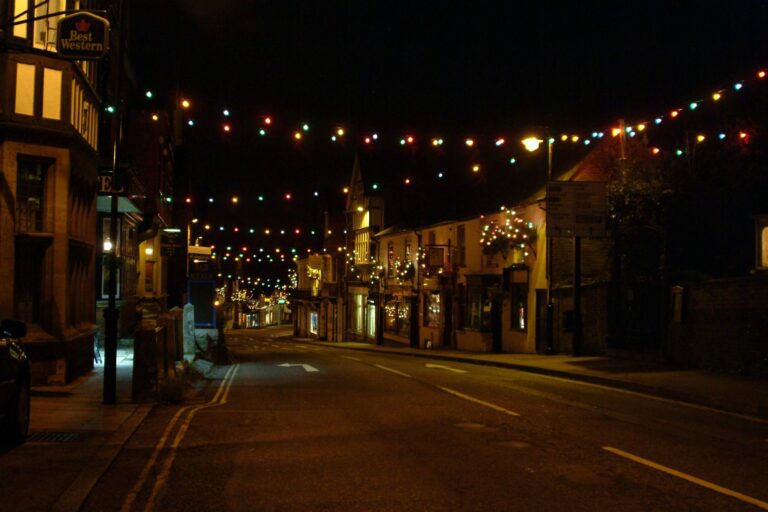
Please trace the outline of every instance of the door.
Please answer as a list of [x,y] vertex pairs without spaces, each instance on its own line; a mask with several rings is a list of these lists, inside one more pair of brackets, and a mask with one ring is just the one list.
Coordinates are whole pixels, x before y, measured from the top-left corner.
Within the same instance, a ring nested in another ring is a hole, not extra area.
[[452,334],[453,328],[452,324],[453,308],[452,291],[447,289],[444,293],[442,302],[443,322],[443,339],[442,344],[446,347],[452,347]]
[[491,320],[492,342],[492,351],[498,353],[502,351],[502,299],[495,296],[491,300]]
[[536,352],[539,354],[546,354],[546,315],[547,291],[545,290],[537,289],[535,297],[535,338]]

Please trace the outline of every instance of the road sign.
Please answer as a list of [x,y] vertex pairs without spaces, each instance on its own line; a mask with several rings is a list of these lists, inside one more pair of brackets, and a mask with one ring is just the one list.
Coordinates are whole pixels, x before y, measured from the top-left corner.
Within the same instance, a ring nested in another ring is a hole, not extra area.
[[570,181],[553,181],[548,183],[546,206],[546,214],[547,236],[566,237],[574,236],[589,237],[605,237],[607,212],[606,201],[606,182]]

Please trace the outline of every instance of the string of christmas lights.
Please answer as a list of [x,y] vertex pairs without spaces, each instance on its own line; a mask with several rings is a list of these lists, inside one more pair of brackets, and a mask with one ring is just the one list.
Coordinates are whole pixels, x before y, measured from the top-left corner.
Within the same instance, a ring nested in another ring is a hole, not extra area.
[[[719,104],[729,96],[734,96],[757,83],[765,83],[766,71],[762,69],[755,73],[754,78],[737,81],[726,87],[716,89],[704,99],[699,99],[667,110],[662,114],[653,116],[622,126],[614,126],[601,130],[562,133],[559,137],[547,137],[547,145],[567,144],[587,147],[605,137],[634,137],[648,132],[661,125],[673,125],[687,115],[692,115],[701,110],[705,103]],[[199,222],[204,231],[218,234],[279,235],[299,235],[322,236],[322,229],[255,227],[226,226]],[[449,142],[441,137],[422,137],[412,134],[384,137],[375,131],[361,136],[359,140],[362,145],[374,146],[391,140],[398,146],[414,148],[441,148]],[[229,250],[220,257],[226,260],[243,261],[247,263],[284,263],[297,260],[300,250],[291,247],[286,253],[275,247],[275,255],[265,256],[262,248],[248,256],[246,249],[239,253]],[[754,134],[747,130],[730,130],[720,131],[690,131],[692,145],[714,142],[749,144]],[[469,148],[487,147],[507,150],[513,137],[498,136],[491,138],[463,137],[450,138],[451,142]],[[484,237],[480,242],[490,247],[509,234],[509,226],[519,226],[521,220],[514,217],[514,212],[507,211],[503,214],[508,218],[512,216],[511,224],[503,223],[489,224],[483,228]],[[304,198],[305,193],[286,192],[269,196],[265,194],[251,195],[258,203],[276,198],[285,201]],[[261,116],[259,136],[268,137],[278,133],[274,119],[270,116]],[[663,149],[658,145],[649,145],[649,151],[654,155],[672,154],[681,157],[689,151],[687,147],[671,147]],[[241,202],[238,195],[227,195],[223,197],[202,197],[198,202],[211,204],[229,203],[235,205]],[[338,143],[352,139],[352,131],[338,126],[329,132],[331,142]],[[310,123],[302,123],[290,134],[298,144],[310,136]],[[528,136],[523,142],[527,151],[536,151],[545,140]],[[345,247],[337,247],[338,252],[344,251],[353,274],[360,271],[355,267],[354,251],[348,252]],[[225,133],[231,132],[234,126],[230,120],[232,112],[223,109],[222,116],[227,119],[221,127]],[[404,267],[397,270],[398,281],[402,282],[411,270]],[[310,198],[320,198],[320,190],[306,191],[306,196]],[[483,169],[479,163],[471,163],[471,172],[478,173]],[[182,99],[181,107],[191,112],[191,101]],[[508,152],[511,166],[518,162],[518,155]],[[409,186],[414,182],[410,176],[402,179],[403,186]],[[536,236],[525,223],[523,233],[527,236]],[[189,205],[199,204],[191,195],[184,200]],[[339,187],[340,194],[349,194],[349,187]],[[375,192],[380,188],[380,184],[373,184],[369,187]],[[439,180],[444,178],[444,172],[439,172],[435,174]],[[192,128],[195,123],[190,117],[187,124]],[[306,248],[307,254],[317,250]],[[420,248],[420,262],[424,258]],[[523,248],[531,246],[521,242]]]
[[[380,132],[372,131],[364,132],[336,125],[320,130],[330,143],[341,143],[347,140],[357,142],[361,145],[374,147],[388,142],[398,146],[409,148],[424,146],[439,149],[451,143],[470,148],[486,147],[506,149],[510,141],[523,139],[507,135],[499,135],[488,138],[472,136],[458,136],[449,139],[444,136],[417,136],[417,134],[403,131],[399,134],[383,136]],[[703,99],[696,99],[688,102],[681,106],[670,108],[659,114],[626,125],[626,130],[630,137],[662,123],[679,119],[687,112],[695,112],[707,102],[718,103],[758,82],[764,82],[767,73],[765,68],[761,68],[754,73],[753,77],[734,81],[728,86],[716,88]],[[585,130],[565,131],[558,137],[551,137],[550,143],[562,142],[587,145],[609,133],[616,134],[617,127],[613,126],[596,130]],[[288,123],[283,129],[283,136],[298,143],[310,138],[314,132],[309,122],[303,121],[296,123]],[[267,138],[278,134],[276,117],[270,115],[261,115],[256,118],[258,128],[257,132],[260,137]],[[231,134],[236,128],[232,110],[227,108],[220,108],[222,134]],[[186,114],[186,125],[191,129],[197,125],[191,114],[194,110],[192,101],[187,98],[182,98],[177,101],[179,106]],[[108,105],[104,109],[109,113],[114,112],[114,106]],[[148,100],[154,99],[154,94],[148,90],[146,96]],[[159,118],[158,113],[151,113],[151,118],[156,122]]]

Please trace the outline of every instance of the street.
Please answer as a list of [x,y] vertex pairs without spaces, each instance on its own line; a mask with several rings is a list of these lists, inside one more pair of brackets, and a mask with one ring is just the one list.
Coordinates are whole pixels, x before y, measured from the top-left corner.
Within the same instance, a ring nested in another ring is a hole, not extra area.
[[758,421],[616,390],[502,369],[323,347],[275,337],[283,331],[234,331],[228,338],[234,364],[220,369],[204,400],[181,407],[156,407],[93,491],[84,510],[654,510],[751,510],[768,507],[768,473],[765,462],[768,451],[768,428]]

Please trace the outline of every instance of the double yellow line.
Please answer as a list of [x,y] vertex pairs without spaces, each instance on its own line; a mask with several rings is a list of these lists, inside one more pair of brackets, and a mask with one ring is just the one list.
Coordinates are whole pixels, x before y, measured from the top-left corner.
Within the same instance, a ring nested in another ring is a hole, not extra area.
[[158,441],[150,458],[142,470],[135,484],[124,500],[121,512],[130,512],[153,467],[155,466],[160,454],[165,447],[177,423],[186,414],[175,436],[169,446],[170,452],[166,458],[159,472],[149,498],[144,508],[144,512],[155,510],[155,500],[167,481],[178,447],[182,441],[195,414],[201,410],[226,404],[233,381],[240,366],[238,362],[228,369],[213,398],[208,402],[202,405],[182,407],[172,418]]

